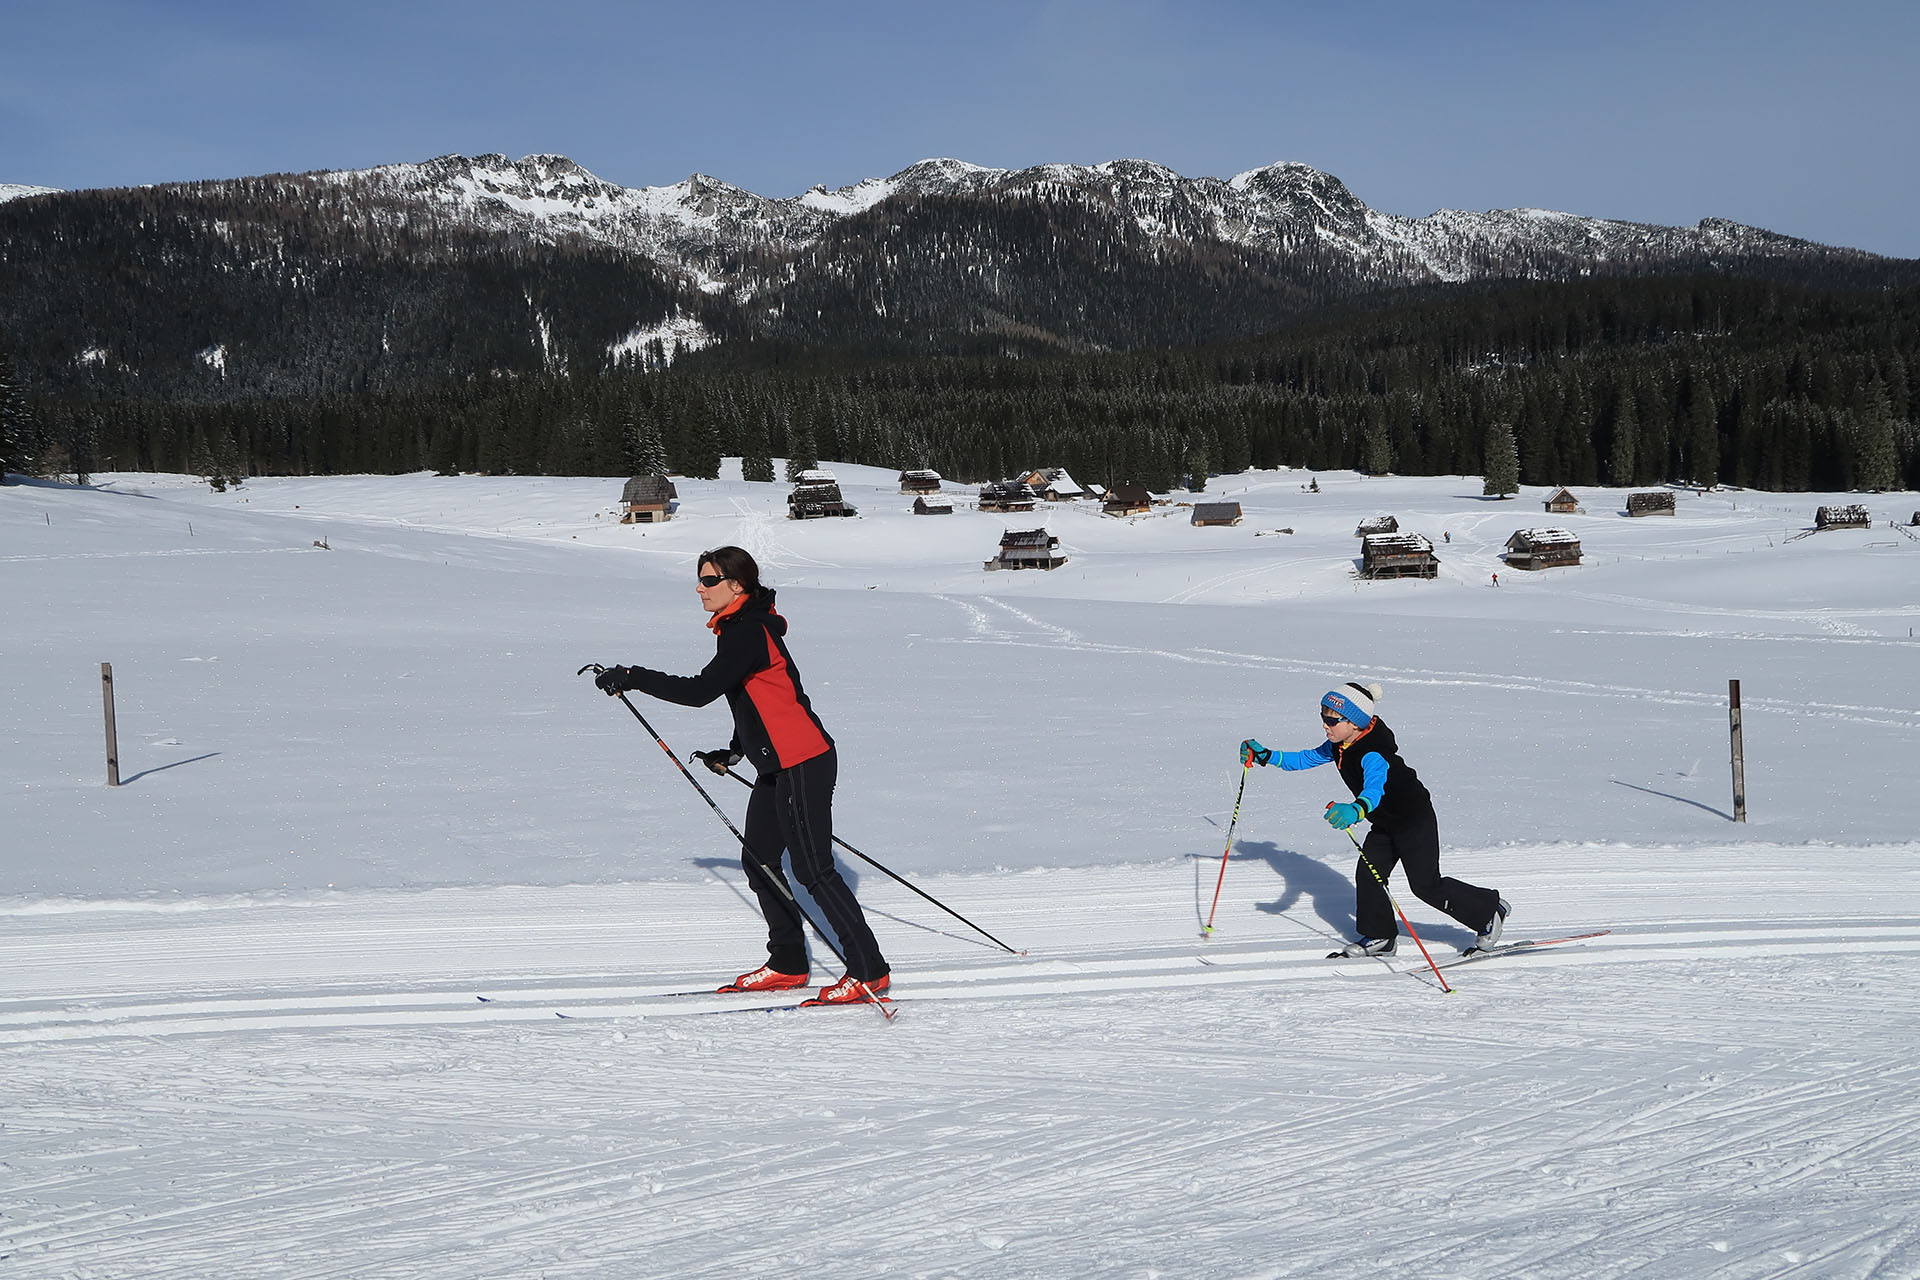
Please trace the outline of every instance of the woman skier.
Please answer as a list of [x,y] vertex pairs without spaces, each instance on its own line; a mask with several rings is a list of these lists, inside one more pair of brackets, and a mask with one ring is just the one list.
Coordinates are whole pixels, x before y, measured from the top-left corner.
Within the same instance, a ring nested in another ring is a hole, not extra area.
[[1325,694],[1319,707],[1327,741],[1310,750],[1275,753],[1252,738],[1241,744],[1242,760],[1294,771],[1334,762],[1355,800],[1327,804],[1326,821],[1343,831],[1366,819],[1371,825],[1356,866],[1356,938],[1335,955],[1382,956],[1394,954],[1398,931],[1385,883],[1397,862],[1404,867],[1408,883],[1418,898],[1476,932],[1475,940],[1466,952],[1494,946],[1499,938],[1511,907],[1497,892],[1441,875],[1437,819],[1429,792],[1400,756],[1392,730],[1374,712],[1383,692],[1379,685],[1348,682]]
[[758,773],[746,811],[742,862],[768,925],[768,963],[718,988],[722,992],[771,992],[806,986],[810,967],[801,912],[783,888],[782,849],[789,853],[795,875],[821,909],[845,953],[849,972],[805,1004],[843,1004],[880,999],[890,985],[890,971],[853,893],[835,865],[832,848],[832,798],[837,776],[837,750],[806,696],[784,640],[788,622],[774,610],[775,592],[761,583],[757,563],[745,549],[727,545],[700,555],[696,591],[716,640],[716,655],[697,676],[677,676],[641,667],[615,666],[598,676],[595,683],[611,696],[630,690],[685,706],[705,706],[724,695],[733,713],[735,732],[728,748],[694,753],[711,771],[722,774],[745,758]]

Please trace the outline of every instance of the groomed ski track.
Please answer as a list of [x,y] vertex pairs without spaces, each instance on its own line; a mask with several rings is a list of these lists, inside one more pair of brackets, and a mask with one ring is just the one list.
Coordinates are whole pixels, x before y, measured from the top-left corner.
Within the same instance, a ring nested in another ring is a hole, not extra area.
[[[1567,866],[1568,882],[1517,900],[1514,927],[1589,925],[1613,898],[1613,936],[1449,970],[1456,994],[1443,996],[1418,961],[1326,961],[1333,902],[1294,894],[1260,860],[1231,869],[1216,938],[1200,940],[1193,885],[1211,861],[928,880],[929,889],[1032,952],[1010,957],[865,881],[898,975],[899,1022],[858,1007],[710,1018],[742,998],[679,996],[752,954],[757,928],[732,882],[353,895],[316,901],[45,904],[4,915],[0,954],[16,993],[0,1002],[0,1066],[13,1086],[0,1141],[11,1204],[0,1217],[0,1262],[24,1280],[112,1277],[726,1277],[782,1271],[936,1277],[1179,1276],[1286,1277],[1360,1273],[1384,1258],[1424,1275],[1704,1277],[1708,1280],[1912,1276],[1920,1264],[1920,1228],[1884,1209],[1920,1190],[1910,1138],[1920,1120],[1912,1035],[1920,1017],[1920,916],[1909,849],[1745,850],[1747,878],[1726,877],[1725,911],[1655,915],[1627,888],[1573,890],[1570,861],[1646,871],[1668,850],[1463,851],[1461,867]],[[1894,886],[1881,917],[1819,910],[1876,877]],[[1738,914],[1791,882],[1812,913],[1800,919]],[[1430,946],[1457,947],[1450,923],[1418,910]]]

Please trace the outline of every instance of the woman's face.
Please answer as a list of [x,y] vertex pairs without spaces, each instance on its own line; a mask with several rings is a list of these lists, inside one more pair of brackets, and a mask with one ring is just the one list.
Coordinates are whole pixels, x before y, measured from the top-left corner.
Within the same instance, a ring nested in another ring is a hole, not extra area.
[[[720,571],[710,562],[703,562],[699,565],[696,589],[703,609],[710,614],[717,613],[726,608],[745,593],[733,579],[720,577]],[[717,578],[711,585],[707,584]]]

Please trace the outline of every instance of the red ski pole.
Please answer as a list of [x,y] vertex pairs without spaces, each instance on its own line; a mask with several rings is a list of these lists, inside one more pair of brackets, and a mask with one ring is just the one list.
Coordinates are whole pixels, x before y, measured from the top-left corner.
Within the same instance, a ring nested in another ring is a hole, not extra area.
[[1359,852],[1361,861],[1380,885],[1410,936],[1412,936],[1439,983],[1443,993],[1451,993],[1452,989],[1428,952],[1414,927],[1391,893],[1384,880],[1367,857],[1358,839],[1347,829],[1346,834]]
[[1215,892],[1208,916],[1202,930],[1202,937],[1210,937],[1213,930],[1213,922],[1224,880],[1225,869],[1233,846],[1233,838],[1246,780],[1253,763],[1251,752],[1245,752],[1243,762],[1243,771],[1237,792],[1225,848],[1223,852]]

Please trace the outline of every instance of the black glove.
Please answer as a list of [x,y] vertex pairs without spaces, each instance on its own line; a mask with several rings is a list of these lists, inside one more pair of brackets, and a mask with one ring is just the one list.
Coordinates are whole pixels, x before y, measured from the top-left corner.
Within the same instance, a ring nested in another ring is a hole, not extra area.
[[729,772],[730,766],[739,763],[743,756],[728,749],[692,752],[692,758],[698,760],[714,773],[723,775]]
[[636,687],[632,679],[634,672],[632,668],[624,666],[615,666],[605,670],[596,677],[595,685],[611,697]]

